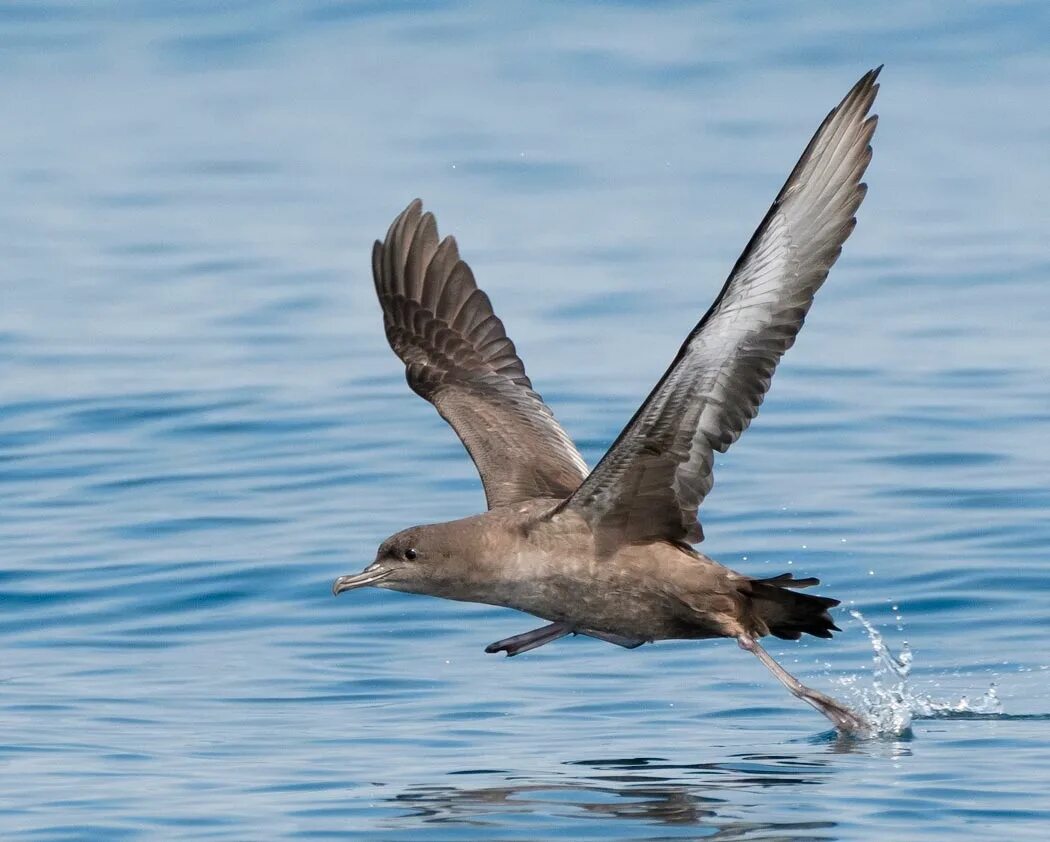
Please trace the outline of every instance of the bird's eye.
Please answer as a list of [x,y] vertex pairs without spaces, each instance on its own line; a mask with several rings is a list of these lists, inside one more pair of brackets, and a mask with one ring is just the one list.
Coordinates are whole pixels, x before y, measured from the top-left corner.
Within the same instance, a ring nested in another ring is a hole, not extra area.
[[409,548],[404,551],[404,556],[406,560],[415,560],[417,557],[417,551],[413,548]]

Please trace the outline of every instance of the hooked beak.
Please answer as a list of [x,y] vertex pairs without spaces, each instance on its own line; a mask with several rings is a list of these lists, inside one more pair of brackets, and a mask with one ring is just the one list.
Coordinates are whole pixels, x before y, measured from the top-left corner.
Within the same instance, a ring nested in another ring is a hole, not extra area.
[[342,576],[336,579],[332,589],[334,595],[338,595],[342,592],[372,585],[388,576],[393,571],[374,563],[360,573]]

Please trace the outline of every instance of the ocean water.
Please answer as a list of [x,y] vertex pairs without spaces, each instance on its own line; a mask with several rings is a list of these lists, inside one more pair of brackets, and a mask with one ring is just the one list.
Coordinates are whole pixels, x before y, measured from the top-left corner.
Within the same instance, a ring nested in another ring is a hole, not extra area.
[[[867,840],[1045,839],[1050,832],[1050,203],[1050,15],[1044,2],[758,3],[79,2],[0,2],[0,554],[0,834],[4,839]],[[368,269],[371,241],[418,194],[471,262],[541,391],[593,465],[704,311],[818,122],[867,68],[885,62],[879,128],[859,223],[751,430],[717,464],[717,486],[703,507],[707,553],[747,573],[817,575],[842,603],[836,640],[770,644],[771,651],[806,682],[865,707],[882,727],[877,739],[841,741],[732,642],[663,643],[628,652],[580,637],[511,660],[482,653],[486,643],[533,627],[534,619],[498,609],[369,590],[332,599],[330,581],[362,567],[393,530],[479,511],[484,502],[470,459],[431,408],[410,393],[383,336]]]

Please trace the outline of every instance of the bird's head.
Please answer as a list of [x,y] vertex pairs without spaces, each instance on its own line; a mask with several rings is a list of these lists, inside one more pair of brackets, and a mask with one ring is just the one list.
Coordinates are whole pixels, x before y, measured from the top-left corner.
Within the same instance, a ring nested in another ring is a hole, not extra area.
[[457,568],[469,566],[468,547],[464,546],[466,537],[450,527],[450,523],[412,527],[397,533],[383,541],[379,547],[374,561],[360,573],[342,576],[333,583],[333,593],[337,595],[342,592],[368,586],[419,594],[443,595],[450,581],[455,579]]

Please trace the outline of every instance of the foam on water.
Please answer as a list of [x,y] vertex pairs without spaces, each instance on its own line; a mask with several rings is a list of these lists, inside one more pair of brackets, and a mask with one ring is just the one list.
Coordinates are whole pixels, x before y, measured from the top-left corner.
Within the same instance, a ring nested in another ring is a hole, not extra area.
[[866,676],[854,675],[838,678],[837,682],[848,692],[854,705],[872,724],[874,737],[895,737],[910,736],[912,723],[914,719],[995,717],[1003,715],[1004,711],[994,681],[975,702],[965,695],[953,700],[938,699],[908,684],[915,658],[907,642],[903,641],[896,655],[890,648],[881,632],[877,629],[858,610],[850,610],[850,615],[859,622],[868,636],[873,652],[873,666],[869,683]]

